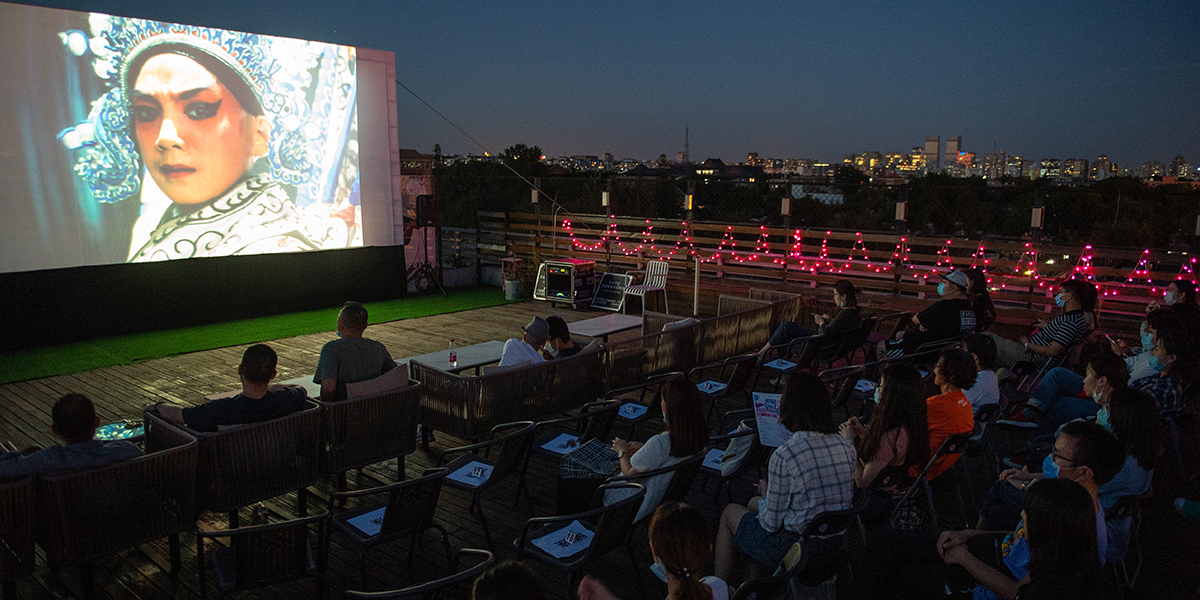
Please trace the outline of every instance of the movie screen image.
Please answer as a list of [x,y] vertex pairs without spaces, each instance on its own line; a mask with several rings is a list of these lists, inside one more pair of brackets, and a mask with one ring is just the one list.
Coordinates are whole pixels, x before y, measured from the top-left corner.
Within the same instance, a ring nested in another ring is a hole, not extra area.
[[88,265],[345,248],[363,245],[359,190],[355,58],[354,47],[147,20],[0,3],[0,152],[0,273]]

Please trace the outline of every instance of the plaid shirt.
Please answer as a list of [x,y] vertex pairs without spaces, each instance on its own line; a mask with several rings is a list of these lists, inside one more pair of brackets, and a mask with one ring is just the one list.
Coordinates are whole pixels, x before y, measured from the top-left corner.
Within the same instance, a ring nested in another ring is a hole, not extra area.
[[767,493],[761,502],[758,516],[759,524],[765,531],[774,532],[782,528],[801,534],[810,520],[822,512],[847,508],[852,504],[855,488],[853,473],[857,456],[853,443],[836,434],[823,434],[801,431],[796,433],[773,453],[769,461]]
[[1173,417],[1180,413],[1183,408],[1182,382],[1177,378],[1155,374],[1129,383],[1129,387],[1150,393],[1157,402],[1161,417],[1165,419]]

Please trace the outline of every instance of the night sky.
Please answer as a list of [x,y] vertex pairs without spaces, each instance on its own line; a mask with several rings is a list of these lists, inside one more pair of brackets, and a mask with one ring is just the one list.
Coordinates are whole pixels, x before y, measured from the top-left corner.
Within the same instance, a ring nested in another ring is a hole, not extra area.
[[[740,2],[586,3],[568,2],[412,3],[395,0],[291,1],[57,0],[32,4],[158,19],[376,48],[396,52],[398,79],[495,153],[514,143],[541,146],[547,155],[586,154],[649,159],[683,150],[684,127],[691,128],[691,158],[720,157],[727,162],[742,161],[750,151],[768,157],[840,161],[844,153],[907,151],[931,135],[962,135],[964,149],[981,155],[994,149],[1031,158],[1094,158],[1101,153],[1129,167],[1151,159],[1167,163],[1177,154],[1200,164],[1200,1],[1143,0],[1124,2]],[[399,95],[401,146],[429,153],[438,142],[445,153],[482,153],[481,149],[401,89]]]

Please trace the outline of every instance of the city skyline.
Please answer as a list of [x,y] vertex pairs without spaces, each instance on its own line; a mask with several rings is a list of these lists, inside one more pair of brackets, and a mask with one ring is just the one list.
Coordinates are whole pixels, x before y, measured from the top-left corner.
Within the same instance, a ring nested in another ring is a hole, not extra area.
[[[1200,163],[1200,3],[1178,0],[1150,4],[1123,2],[1006,3],[994,6],[961,6],[948,2],[744,5],[720,4],[586,5],[394,3],[377,0],[236,3],[226,0],[198,3],[146,0],[35,0],[33,4],[167,20],[390,50],[397,53],[397,78],[494,154],[516,143],[540,146],[548,156],[587,154],[645,159],[683,151],[685,127],[690,130],[690,154],[695,163],[707,157],[803,157],[836,163],[845,154],[868,150],[908,152],[928,135],[962,135],[964,149],[981,156],[995,150],[1037,159],[1108,156],[1124,164],[1170,161],[1176,154]],[[470,154],[484,151],[402,89],[398,91],[401,145],[428,154],[439,143],[445,153]]]

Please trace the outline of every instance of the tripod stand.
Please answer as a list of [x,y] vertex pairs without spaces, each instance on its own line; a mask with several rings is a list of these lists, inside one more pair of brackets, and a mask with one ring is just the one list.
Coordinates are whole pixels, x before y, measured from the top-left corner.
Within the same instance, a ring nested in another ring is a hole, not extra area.
[[415,269],[409,276],[409,280],[413,282],[419,293],[427,291],[431,288],[430,281],[436,286],[444,296],[449,296],[436,276],[436,273],[430,261],[427,237],[429,227],[422,227],[422,238],[424,257],[423,262],[417,265]]

